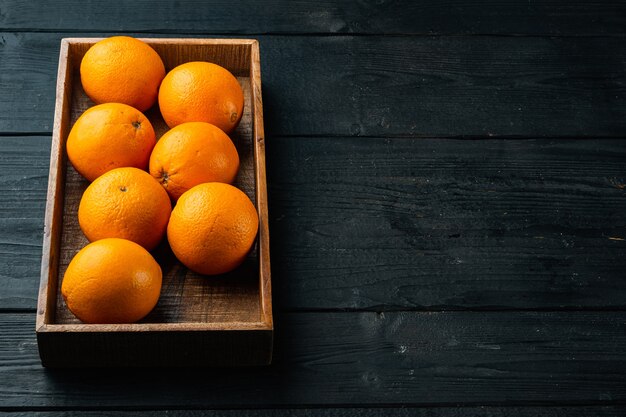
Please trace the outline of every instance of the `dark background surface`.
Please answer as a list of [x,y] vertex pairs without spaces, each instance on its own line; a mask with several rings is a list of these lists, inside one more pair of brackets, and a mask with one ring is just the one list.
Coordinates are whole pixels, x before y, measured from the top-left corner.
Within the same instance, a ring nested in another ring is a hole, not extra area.
[[[122,411],[142,417],[162,414],[244,416],[617,416],[626,414],[626,3],[610,1],[295,1],[142,1],[128,2],[0,0],[0,416],[110,416]],[[58,54],[60,39],[69,36],[106,36],[119,33],[149,37],[252,37],[260,40],[265,113],[271,249],[276,330],[275,364],[269,368],[225,370],[45,370],[39,363],[34,328]]]

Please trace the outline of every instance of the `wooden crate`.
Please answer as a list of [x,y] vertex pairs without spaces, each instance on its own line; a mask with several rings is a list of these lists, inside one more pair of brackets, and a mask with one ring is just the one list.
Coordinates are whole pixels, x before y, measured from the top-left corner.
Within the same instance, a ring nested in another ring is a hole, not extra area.
[[[211,39],[142,39],[157,51],[163,60],[167,70],[187,61],[210,61],[229,69],[238,79],[244,90],[245,100],[244,114],[238,128],[230,135],[240,154],[240,170],[235,184],[251,198],[257,208],[260,221],[257,242],[243,265],[231,273],[214,277],[201,276],[188,270],[175,259],[166,241],[153,252],[163,271],[163,286],[158,304],[146,318],[137,323],[116,325],[83,324],[70,313],[61,296],[60,287],[64,273],[72,257],[88,243],[78,226],[77,209],[82,193],[88,184],[68,163],[65,146],[69,130],[79,115],[93,104],[83,91],[78,70],[82,58],[89,47],[99,40],[90,38],[67,38],[61,43],[45,222],[41,276],[36,327],[38,346],[43,365],[49,367],[122,366],[241,366],[270,364],[273,333],[264,139],[261,88],[259,46],[257,40]],[[146,113],[159,137],[168,130],[156,105]]]

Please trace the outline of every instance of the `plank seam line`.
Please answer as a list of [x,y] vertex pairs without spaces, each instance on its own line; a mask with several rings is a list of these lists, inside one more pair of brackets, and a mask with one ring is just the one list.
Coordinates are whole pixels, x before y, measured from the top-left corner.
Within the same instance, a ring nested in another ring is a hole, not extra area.
[[321,134],[287,134],[267,135],[266,140],[270,140],[274,138],[280,139],[303,138],[345,138],[374,139],[430,139],[471,140],[543,140],[551,139],[560,140],[591,140],[595,139],[610,140],[625,140],[626,136],[622,135],[443,135],[429,134],[421,135],[417,134],[405,135],[401,134],[389,135],[360,135],[338,134],[325,133]]
[[[382,307],[362,308],[292,308],[278,309],[277,314],[313,314],[317,313],[322,314],[341,313],[350,314],[373,313],[377,314],[392,313],[502,313],[606,313],[622,313],[626,312],[626,306],[596,307],[569,307],[555,308],[551,307],[541,308],[526,308],[484,307],[462,308],[458,307],[442,308],[396,307],[380,308]],[[0,314],[18,314],[29,315],[37,313],[35,308],[0,308]]]
[[[279,139],[322,139],[326,138],[349,139],[353,138],[366,139],[405,139],[409,140],[413,139],[434,140],[465,140],[469,141],[492,140],[592,140],[596,139],[603,140],[626,140],[626,136],[620,135],[578,135],[580,136],[566,135],[561,136],[555,135],[435,135],[431,134],[423,135],[416,134],[408,135],[399,134],[391,135],[356,135],[342,134],[322,133],[320,134],[273,134],[266,135],[266,140]],[[43,136],[48,137],[52,136],[52,132],[46,131],[34,132],[0,132],[0,137],[20,137]]]
[[20,28],[0,28],[0,33],[56,33],[105,35],[110,34],[168,34],[186,36],[244,37],[249,36],[267,36],[286,37],[290,36],[309,37],[491,37],[514,38],[625,38],[626,33],[572,34],[540,33],[531,34],[514,32],[510,33],[464,33],[418,32],[398,33],[380,32],[376,33],[368,32],[300,32],[296,31],[264,32],[231,31],[215,32],[205,32],[199,31],[185,32],[167,29],[145,30],[102,30],[72,29]]
[[352,308],[289,308],[277,310],[278,312],[287,314],[296,313],[375,313],[379,314],[384,313],[486,313],[530,313],[534,312],[541,313],[608,313],[613,312],[615,313],[626,312],[626,306],[588,307],[533,307],[529,308],[517,307],[513,308],[501,307],[458,307],[452,306],[443,308],[433,307],[396,307],[392,306],[386,307],[380,306],[376,307]]
[[426,408],[536,408],[555,408],[612,407],[616,406],[620,408],[626,406],[626,400],[619,400],[593,401],[584,401],[538,402],[534,401],[524,402],[517,401],[499,402],[486,402],[474,403],[470,402],[430,403],[389,403],[361,404],[342,403],[322,404],[263,404],[242,406],[237,404],[229,405],[210,406],[202,405],[178,406],[170,407],[166,405],[153,407],[149,406],[66,406],[0,406],[0,412],[57,411],[158,411],[169,410],[173,411],[202,410],[230,410],[234,411],[253,410],[316,409],[374,409],[407,408],[419,409]]

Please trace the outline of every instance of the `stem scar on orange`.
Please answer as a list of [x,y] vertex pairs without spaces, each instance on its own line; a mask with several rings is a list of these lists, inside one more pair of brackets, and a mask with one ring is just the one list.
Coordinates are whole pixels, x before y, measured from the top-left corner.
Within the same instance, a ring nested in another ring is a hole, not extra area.
[[244,103],[244,96],[243,91],[237,79],[226,69],[213,63],[205,62],[188,62],[173,68],[164,78],[159,89],[158,100],[161,113],[167,125],[171,128],[185,122],[207,122],[215,125],[228,134],[236,128],[242,116]]
[[155,132],[150,122],[143,113],[133,107],[119,103],[106,103],[89,108],[77,119],[69,134],[66,145],[69,160],[77,171],[88,180],[92,181],[109,170],[120,167],[134,167],[142,169],[146,169],[148,165],[150,154],[156,142]]
[[164,134],[159,140],[154,148],[150,157],[149,168],[150,174],[159,181],[173,200],[177,200],[184,192],[196,185],[207,182],[218,182],[231,183],[235,180],[239,167],[239,157],[236,149],[230,138],[219,128],[211,124],[202,122],[189,122],[176,126]]
[[139,244],[148,250],[154,249],[164,237],[172,208],[169,197],[161,185],[148,173],[136,168],[116,168],[99,177],[87,187],[80,201],[78,208],[78,222],[81,229],[89,241],[113,237],[127,239]]
[[171,203],[169,197],[161,185],[151,176],[146,172],[136,168],[127,167],[112,170],[99,177],[87,187],[80,201],[78,212],[79,226],[89,241],[94,241],[105,238],[124,238],[139,244],[148,250],[154,249],[164,237],[171,212]]

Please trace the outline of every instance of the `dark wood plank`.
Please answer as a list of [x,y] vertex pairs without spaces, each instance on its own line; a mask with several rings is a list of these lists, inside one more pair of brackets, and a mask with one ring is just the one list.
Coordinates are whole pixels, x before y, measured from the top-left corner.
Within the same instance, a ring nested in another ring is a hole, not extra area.
[[[622,137],[626,129],[626,75],[623,70],[623,62],[626,57],[626,45],[621,38],[602,37],[584,38],[532,38],[476,36],[468,37],[400,37],[254,36],[260,39],[266,130],[268,135],[428,136],[446,137],[455,136],[534,136],[557,137],[586,136]],[[53,113],[54,91],[60,39],[69,33],[1,33],[0,72],[5,75],[0,83],[3,93],[0,103],[0,132],[50,132]]]
[[626,140],[477,140],[337,138],[277,138],[267,141],[274,287],[278,305],[292,309],[445,309],[624,308],[626,304],[626,210]]
[[283,2],[279,1],[256,2],[251,0],[235,2],[221,0],[176,2],[140,0],[131,3],[120,0],[108,2],[66,0],[58,2],[38,4],[27,0],[8,0],[0,4],[0,28],[12,30],[66,31],[70,30],[158,32],[251,34],[268,33],[374,33],[401,34],[513,34],[572,35],[623,34],[626,26],[626,8],[623,3],[606,0],[589,2],[581,1],[551,0],[530,4],[514,0],[500,1],[467,1],[441,2],[434,0],[413,0],[356,2],[348,0]]
[[43,219],[47,186],[50,145],[50,137],[34,136],[36,137],[0,137],[0,296],[0,309],[33,308],[38,288],[43,228]]
[[[623,417],[626,412],[626,407],[618,406],[531,407],[446,407],[424,408],[409,407],[397,408],[320,408],[298,409],[290,408],[284,409],[247,409],[225,410],[167,410],[167,416],[174,417],[218,417],[340,417],[535,417],[539,416],[548,417],[587,417],[591,416],[604,417]],[[0,416],[5,417],[105,417],[119,416],[121,411],[69,411],[26,411],[0,412]],[[161,416],[166,412],[162,410],[136,411],[123,410],[124,416],[135,417],[152,417]]]
[[128,408],[259,408],[323,406],[435,406],[610,405],[624,404],[626,396],[626,313],[571,312],[567,313],[510,312],[366,313],[294,313],[277,315],[277,335],[274,365],[266,368],[165,370],[153,369],[127,371],[119,369],[59,371],[44,370],[39,363],[33,329],[34,314],[0,314],[0,407],[107,409]]
[[[268,174],[274,295],[277,310],[320,309],[586,309],[625,308],[626,284],[622,278],[626,265],[626,214],[624,207],[626,176],[626,140],[455,140],[347,138],[271,138],[267,140]],[[32,308],[36,305],[43,210],[47,170],[48,138],[4,138],[0,142],[0,182],[4,191],[2,261],[0,305],[5,308]]]

